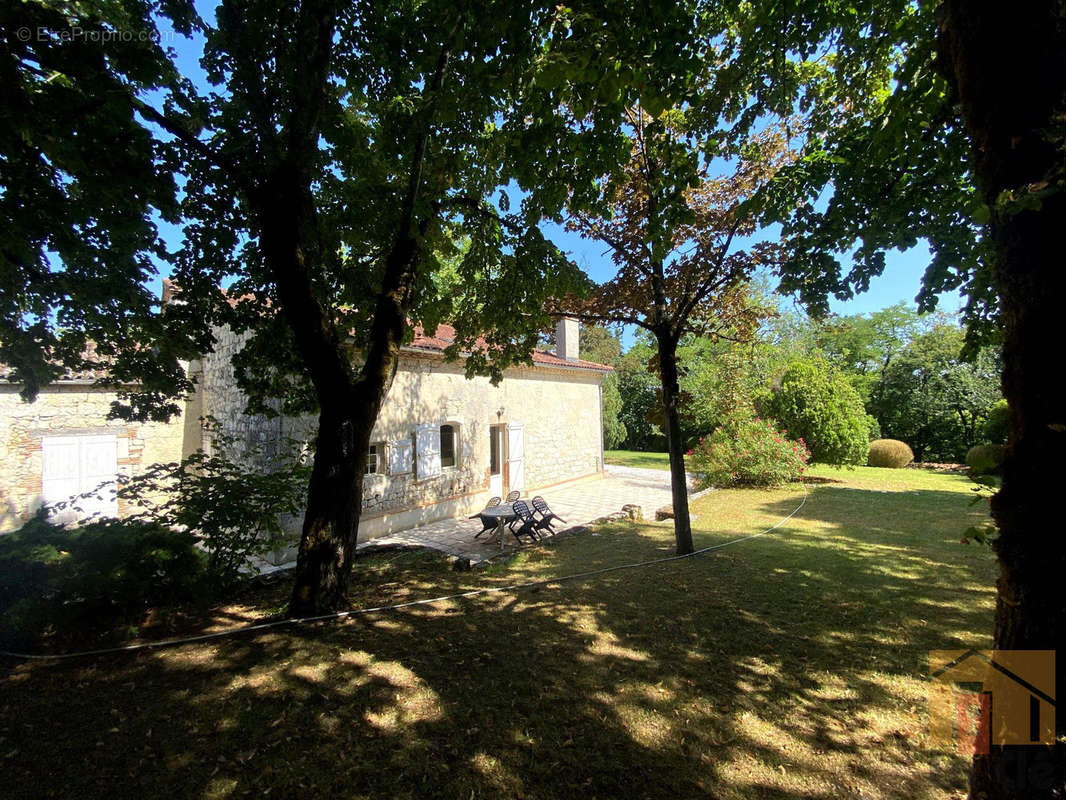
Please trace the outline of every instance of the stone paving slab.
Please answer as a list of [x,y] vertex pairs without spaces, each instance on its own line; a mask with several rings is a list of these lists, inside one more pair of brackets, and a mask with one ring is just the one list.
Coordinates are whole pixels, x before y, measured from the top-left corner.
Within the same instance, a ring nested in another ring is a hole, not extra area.
[[[633,504],[640,506],[645,520],[653,520],[657,509],[672,502],[668,471],[616,466],[608,466],[603,479],[586,480],[538,491],[556,514],[566,520],[565,524],[555,523],[556,530],[561,531],[583,525],[610,514],[620,512],[624,505]],[[357,549],[364,551],[380,548],[411,547],[428,547],[468,560],[475,564],[500,556],[501,550],[492,531],[475,538],[481,527],[480,520],[470,520],[465,518],[442,520],[374,539],[360,544]],[[520,545],[516,538],[508,532],[504,552],[513,552],[522,547],[536,546],[524,542]]]

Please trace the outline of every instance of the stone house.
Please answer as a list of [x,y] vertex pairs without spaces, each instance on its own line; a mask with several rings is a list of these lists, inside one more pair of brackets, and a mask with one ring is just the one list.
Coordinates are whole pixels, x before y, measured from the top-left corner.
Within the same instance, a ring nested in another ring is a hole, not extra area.
[[[0,364],[0,533],[19,528],[42,504],[59,502],[104,486],[94,498],[78,501],[84,514],[124,515],[127,511],[108,489],[122,476],[133,476],[154,463],[177,461],[199,447],[200,427],[197,417],[186,414],[170,423],[131,423],[106,417],[117,396],[115,390],[92,385],[102,374],[94,370],[65,374],[63,378],[42,389],[35,403],[25,403],[19,395],[20,385],[7,381],[9,369]],[[71,510],[59,516],[65,521],[78,516]]]
[[[482,508],[488,498],[519,489],[524,496],[566,482],[603,476],[602,407],[601,384],[611,368],[578,358],[579,324],[573,319],[562,319],[556,327],[556,352],[535,351],[532,365],[507,368],[499,387],[482,377],[466,379],[462,363],[444,361],[444,350],[454,339],[454,328],[441,324],[431,337],[419,329],[413,341],[402,349],[400,365],[374,429],[364,487],[361,541]],[[240,337],[220,329],[216,349],[195,366],[200,387],[198,415],[212,416],[224,430],[253,446],[289,439],[305,440],[314,432],[314,417],[257,417],[244,414],[245,398],[235,386],[230,364],[233,351],[241,346]],[[293,520],[289,522],[295,535],[302,521]]]
[[[421,331],[402,352],[399,368],[375,428],[365,480],[360,539],[364,540],[434,520],[461,515],[483,506],[488,497],[518,490],[527,495],[561,483],[602,476],[603,464],[601,383],[610,368],[578,358],[578,322],[564,318],[556,328],[556,352],[535,351],[532,365],[508,368],[499,387],[484,378],[465,379],[462,363],[445,362],[443,351],[451,342],[455,330],[443,324],[430,336]],[[96,374],[72,375],[43,390],[35,404],[22,403],[15,384],[0,381],[0,531],[16,528],[43,503],[54,502],[134,473],[155,462],[175,461],[201,447],[210,447],[199,420],[211,415],[236,441],[258,446],[288,439],[306,440],[314,430],[313,417],[258,417],[244,414],[245,398],[236,386],[229,359],[242,340],[227,329],[219,329],[215,350],[187,366],[199,385],[181,417],[169,423],[132,424],[105,419],[115,392],[91,386]],[[123,515],[125,510],[104,492],[97,502],[85,505],[85,511]],[[292,518],[286,524],[295,535],[302,521]]]

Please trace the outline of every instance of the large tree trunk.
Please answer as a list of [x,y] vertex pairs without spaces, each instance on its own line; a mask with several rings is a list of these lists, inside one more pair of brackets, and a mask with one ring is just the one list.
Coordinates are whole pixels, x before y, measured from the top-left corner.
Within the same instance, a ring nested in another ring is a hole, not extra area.
[[[1016,4],[947,1],[942,9],[939,48],[940,67],[954,87],[973,147],[972,166],[981,197],[993,210],[991,233],[995,249],[994,268],[1004,328],[1003,390],[1010,407],[1011,429],[1001,488],[991,506],[1000,533],[995,546],[1000,565],[995,627],[995,648],[1057,650],[1056,687],[1066,686],[1066,596],[1061,585],[1066,572],[1066,543],[1060,496],[1066,483],[1066,399],[1061,392],[1066,336],[1062,307],[1066,294],[1064,261],[1066,206],[1062,117],[1066,107],[1066,6],[1057,0]],[[1066,714],[1057,714],[1058,744],[1050,747],[1017,746],[974,757],[971,798],[1051,798],[1066,795],[1063,742],[1066,731]],[[1056,190],[1025,210],[995,208],[1003,191],[1039,190],[1045,180]]]
[[[322,405],[313,472],[311,477],[290,610],[291,615],[307,615],[344,606],[361,513],[363,477],[374,426],[397,369],[419,252],[416,240],[406,232],[399,236],[386,262],[383,288],[376,305],[370,344],[353,388],[334,397],[318,393]],[[341,357],[349,357],[341,347]]]
[[[321,367],[324,371],[322,381],[314,379],[321,409],[314,466],[311,478],[290,608],[290,615],[307,615],[344,607],[361,512],[363,479],[373,429],[396,372],[419,255],[418,241],[407,227],[400,232],[386,260],[382,288],[376,304],[369,345],[357,379],[351,383],[347,347],[325,335],[320,346],[332,349],[333,353]],[[297,298],[301,294],[294,285],[291,290]],[[299,306],[289,305],[290,316]]]
[[377,409],[363,405],[346,344],[342,341],[314,291],[310,267],[317,262],[316,239],[312,230],[313,204],[308,186],[296,175],[282,169],[258,198],[261,250],[277,286],[280,306],[311,380],[320,409],[314,460],[300,544],[290,614],[304,616],[343,606],[357,534],[362,498],[362,476]]
[[[376,301],[367,350],[357,378],[351,381],[350,353],[338,337],[314,294],[307,258],[300,249],[300,243],[313,241],[313,201],[308,180],[297,181],[275,197],[274,208],[283,209],[285,199],[302,198],[296,218],[306,224],[305,236],[294,241],[293,256],[283,270],[274,270],[278,291],[304,361],[308,366],[322,411],[318,441],[289,614],[301,616],[344,606],[361,511],[363,477],[372,431],[395,375],[420,258],[420,243],[433,219],[431,214],[416,220],[415,205],[420,192],[423,165],[429,142],[433,112],[443,84],[455,38],[465,17],[459,14],[441,52],[433,78],[425,88],[431,98],[413,142],[408,183],[395,236],[385,260],[381,288]],[[292,225],[293,210],[272,219],[276,226]]]
[[677,343],[672,335],[656,333],[662,391],[662,398],[668,443],[676,549],[678,555],[690,554],[694,551],[688,503],[688,490],[680,422],[680,392],[676,354]]
[[307,504],[289,613],[299,616],[341,607],[345,601],[352,557],[356,543],[361,508],[363,476],[371,432],[364,414],[352,405],[347,414],[340,408],[323,409],[320,414],[313,468],[308,490]]

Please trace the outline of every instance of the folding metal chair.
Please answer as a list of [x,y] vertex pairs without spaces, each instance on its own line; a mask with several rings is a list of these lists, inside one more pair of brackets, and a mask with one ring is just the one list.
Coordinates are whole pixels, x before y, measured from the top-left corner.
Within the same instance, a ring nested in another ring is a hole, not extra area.
[[[513,503],[512,507],[516,515],[516,519],[511,522],[511,529],[516,538],[521,542],[521,535],[529,535],[532,541],[540,538],[537,529],[538,521],[534,516],[526,502],[522,500],[518,500]],[[518,523],[521,523],[517,529],[513,526]]]
[[[495,530],[497,526],[497,519],[485,516],[479,513],[477,513],[467,518],[470,519],[479,519],[483,526],[482,530],[475,535],[475,538],[478,538],[486,532],[491,530]],[[490,508],[501,504],[501,498],[497,496],[491,498],[484,508]]]
[[551,524],[553,520],[557,520],[562,523],[566,523],[566,520],[553,512],[541,496],[535,496],[532,500],[532,504],[535,512],[540,514],[541,518],[537,523],[537,530],[547,530],[554,534],[555,532]]

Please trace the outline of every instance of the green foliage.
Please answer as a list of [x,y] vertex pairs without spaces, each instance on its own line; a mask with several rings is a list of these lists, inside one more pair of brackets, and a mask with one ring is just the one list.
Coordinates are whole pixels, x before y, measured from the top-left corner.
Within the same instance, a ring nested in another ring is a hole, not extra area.
[[815,342],[817,347],[847,374],[874,375],[888,365],[892,360],[920,330],[921,318],[916,310],[902,303],[866,315],[834,316],[828,318],[816,329]]
[[[134,511],[126,519],[94,519],[72,528],[50,522],[47,507],[19,531],[0,538],[0,609],[8,629],[31,635],[51,626],[65,630],[81,624],[105,624],[126,618],[148,607],[211,596],[253,570],[248,558],[270,552],[286,540],[280,516],[301,511],[309,473],[301,452],[271,453],[263,445],[241,449],[238,442],[209,423],[213,438],[213,454],[198,451],[179,463],[156,464],[125,482],[116,492]],[[53,507],[61,511],[68,503]]]
[[788,440],[784,431],[778,430],[776,422],[745,415],[738,415],[731,418],[711,435],[700,439],[696,447],[687,453],[687,462],[695,474],[698,488],[742,486],[768,487],[781,485],[798,479],[805,470],[810,454],[802,438],[797,441]]
[[869,428],[868,429],[868,439],[873,442],[881,438],[881,430],[880,425],[877,419],[871,415],[867,415]]
[[[386,278],[413,275],[403,314],[431,331],[441,320],[455,324],[456,337],[447,355],[464,358],[467,375],[485,374],[498,381],[508,364],[527,363],[540,331],[552,323],[543,299],[585,292],[584,276],[540,230],[542,219],[558,219],[565,201],[583,208],[596,201],[591,183],[626,157],[620,122],[624,110],[641,97],[679,89],[697,62],[691,42],[680,39],[669,49],[625,7],[507,6],[492,2],[460,4],[435,0],[394,6],[358,1],[335,16],[321,8],[319,25],[328,26],[334,45],[328,71],[318,76],[308,69],[308,27],[303,3],[280,11],[262,2],[227,7],[217,26],[205,25],[205,67],[217,89],[216,99],[182,96],[178,106],[204,128],[202,139],[223,143],[235,170],[218,169],[217,161],[178,141],[174,149],[190,182],[181,211],[190,222],[187,244],[175,257],[175,274],[195,306],[209,305],[214,284],[235,277],[234,290],[249,297],[243,308],[219,311],[250,337],[238,359],[238,378],[259,413],[270,408],[261,398],[283,397],[293,413],[322,402],[312,394],[307,352],[298,353],[289,318],[272,325],[263,311],[287,304],[264,245],[271,227],[243,182],[259,187],[274,173],[291,174],[287,159],[305,158],[307,200],[315,222],[303,226],[304,248],[315,259],[309,286],[334,339],[369,350],[380,330],[371,324]],[[320,99],[319,126],[301,142],[310,152],[292,153],[290,127],[307,122],[308,88]],[[662,21],[680,37],[691,10],[661,4]],[[395,249],[413,236],[411,251]]]
[[[868,416],[867,439],[894,438],[909,442],[913,436],[919,460],[961,461],[967,448],[986,439],[984,419],[994,414],[999,396],[999,358],[993,349],[980,349],[969,362],[962,359],[963,332],[948,316],[937,314],[919,317],[914,310],[898,305],[869,315],[834,317],[818,323],[797,312],[785,312],[762,323],[754,342],[742,343],[698,337],[683,338],[678,349],[683,403],[682,423],[685,441],[690,444],[714,430],[731,414],[765,400],[768,386],[776,382],[792,362],[823,359],[848,381],[863,400]],[[632,356],[651,359],[654,351],[638,342]]]
[[604,380],[602,387],[602,404],[604,445],[606,449],[616,449],[626,440],[628,433],[626,426],[621,417],[623,402],[619,387],[619,381],[616,374],[611,373]]
[[999,444],[1005,444],[1010,433],[1010,416],[1008,404],[1005,399],[1000,399],[989,408],[986,420],[983,429],[983,434],[988,443]]
[[[144,417],[165,418],[179,409],[171,398],[193,389],[179,362],[211,341],[205,319],[179,321],[160,311],[148,284],[157,275],[153,257],[161,252],[155,220],[175,221],[178,185],[157,141],[134,113],[138,98],[172,84],[176,75],[158,32],[161,28],[189,31],[186,2],[167,3],[173,19],[157,17],[154,5],[124,0],[91,0],[74,5],[36,2],[6,4],[0,14],[0,25],[12,34],[5,41],[5,91],[0,99],[0,116],[19,123],[0,127],[0,218],[3,288],[0,292],[0,362],[10,366],[26,400],[34,399],[41,386],[103,358],[110,362],[109,384],[130,397],[128,406]],[[117,30],[141,34],[129,40],[94,39]],[[34,35],[14,37],[15,30]]]
[[644,340],[638,342],[620,359],[616,372],[621,403],[618,419],[625,429],[626,435],[622,443],[622,449],[642,451],[665,450],[666,446],[661,426],[661,403],[659,397],[658,378],[649,366],[653,362],[654,348]]
[[723,425],[730,417],[743,412],[753,412],[752,397],[755,383],[763,378],[753,361],[754,353],[758,348],[755,343],[740,343],[699,337],[685,340],[678,349],[678,361],[682,372],[681,381],[683,406],[682,428],[686,441],[690,443]]
[[[0,361],[12,366],[28,397],[65,370],[84,366],[83,344],[92,339],[128,398],[114,411],[125,416],[170,417],[192,387],[179,362],[212,347],[211,325],[225,323],[248,335],[235,359],[236,373],[253,409],[271,414],[275,397],[292,413],[314,407],[307,352],[298,353],[295,316],[271,313],[293,301],[293,288],[315,309],[310,327],[365,348],[396,239],[416,239],[403,313],[426,327],[455,314],[457,354],[485,333],[492,348],[465,361],[470,370],[498,378],[504,366],[528,360],[538,330],[549,320],[543,298],[581,292],[585,282],[577,269],[539,230],[542,219],[558,219],[564,201],[580,208],[596,201],[591,182],[627,157],[620,116],[639,101],[662,106],[666,95],[684,96],[705,59],[692,31],[693,4],[659,3],[637,10],[621,4],[563,5],[456,4],[440,0],[387,6],[370,2],[276,5],[262,0],[214,5],[201,17],[190,0],[148,4],[129,0],[88,0],[76,4],[15,3],[1,13],[4,30],[35,33],[8,41],[2,117],[20,121],[0,131],[0,216],[6,274],[0,305]],[[297,246],[310,267],[297,276],[280,272],[271,236],[289,221],[299,227]],[[168,262],[184,303],[161,308],[150,289],[159,260]],[[156,223],[159,218],[183,231],[185,242],[160,242]],[[160,45],[168,29],[197,33],[177,50]],[[242,300],[232,307],[216,291],[221,284]],[[106,36],[117,30],[145,35],[118,42]],[[282,193],[283,221],[270,215]],[[70,37],[72,19],[86,35]],[[650,12],[658,24],[641,25]]]
[[[733,88],[738,95],[760,77],[769,83],[762,102],[802,109],[805,142],[802,154],[759,199],[769,218],[783,223],[782,235],[789,253],[781,269],[783,290],[799,292],[803,302],[820,316],[827,313],[831,296],[844,299],[867,289],[871,280],[885,271],[887,253],[927,243],[930,255],[917,305],[922,312],[934,309],[938,293],[959,289],[969,298],[965,316],[974,344],[994,338],[996,308],[983,221],[973,213],[980,207],[969,166],[970,143],[959,116],[952,113],[948,85],[930,54],[936,51],[937,5],[892,2],[810,6],[801,11],[761,2],[743,8],[751,24],[736,21],[741,31],[728,49],[727,63],[748,77]],[[761,113],[758,102],[744,119],[749,125]],[[790,58],[774,58],[776,52],[790,53]]]
[[1000,397],[1000,362],[998,354],[991,348],[983,348],[968,362],[960,358],[964,342],[964,333],[954,325],[941,323],[912,339],[884,371],[877,391],[871,399],[870,409],[879,419],[884,436],[908,441],[919,461],[957,461],[963,458],[968,447],[977,444],[991,408]]
[[[580,357],[586,360],[616,367],[621,357],[620,331],[597,325],[582,325],[580,329]],[[605,377],[602,386],[602,404],[604,444],[606,449],[615,449],[624,442],[627,436],[627,430],[625,424],[620,417],[623,407],[623,402],[619,389],[619,380],[617,372],[612,372]],[[554,346],[554,332],[545,338],[548,346]]]
[[579,339],[579,352],[582,359],[613,366],[621,356],[621,329],[611,329],[598,325],[581,325]]
[[902,468],[914,461],[914,455],[910,447],[904,442],[892,439],[878,439],[870,442],[867,462],[867,466],[886,468]]
[[208,591],[205,555],[196,547],[196,538],[192,533],[175,531],[157,523],[139,520],[101,519],[71,528],[49,522],[44,508],[18,531],[0,538],[0,617],[6,634],[17,637],[39,634],[49,627],[62,631],[105,625],[129,618],[152,605],[194,600]]
[[1003,461],[1005,449],[1004,445],[998,444],[984,444],[971,447],[966,455],[966,464],[972,477],[998,473]]
[[772,416],[807,443],[813,461],[839,465],[865,463],[868,451],[870,423],[859,395],[843,375],[822,358],[814,358],[789,364],[778,385],[758,401],[760,413]]
[[133,517],[159,526],[191,532],[207,554],[207,569],[212,578],[221,585],[230,585],[251,568],[248,562],[250,557],[265,554],[285,543],[286,535],[281,522],[281,516],[297,514],[302,510],[311,469],[297,443],[288,443],[288,452],[272,453],[265,445],[241,449],[235,438],[224,435],[212,426],[213,443],[210,455],[199,450],[178,463],[156,464],[129,480],[118,490],[119,496],[139,508]]

